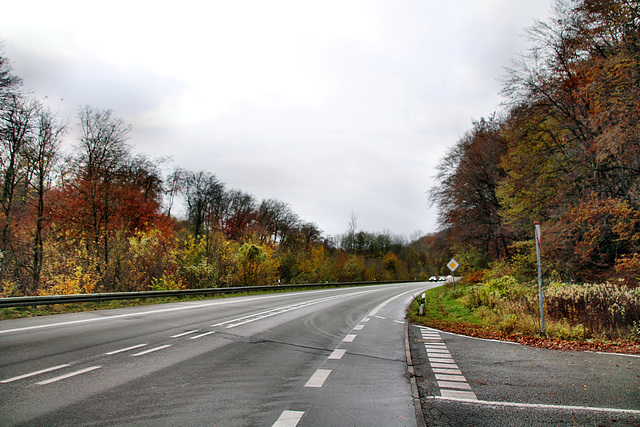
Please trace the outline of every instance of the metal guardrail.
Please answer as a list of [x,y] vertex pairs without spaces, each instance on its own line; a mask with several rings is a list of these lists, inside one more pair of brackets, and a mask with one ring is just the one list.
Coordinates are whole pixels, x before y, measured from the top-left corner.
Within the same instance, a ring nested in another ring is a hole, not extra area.
[[226,294],[276,290],[296,289],[312,287],[327,287],[354,286],[378,284],[399,283],[403,283],[408,281],[376,281],[374,282],[351,282],[329,283],[285,285],[269,286],[254,286],[176,290],[156,291],[126,292],[99,293],[85,294],[40,296],[12,297],[0,298],[0,308],[20,307],[29,306],[61,304],[110,301],[128,299],[139,299],[169,297],[181,296]]

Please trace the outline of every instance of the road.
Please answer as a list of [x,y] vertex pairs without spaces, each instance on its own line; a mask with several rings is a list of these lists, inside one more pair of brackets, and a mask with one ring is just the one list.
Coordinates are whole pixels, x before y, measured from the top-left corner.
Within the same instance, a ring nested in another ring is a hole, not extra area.
[[197,301],[4,321],[0,322],[0,425],[50,426],[63,425],[110,425],[335,426],[357,425],[416,426],[416,415],[406,363],[404,315],[406,307],[414,295],[438,284],[412,283],[309,291]]
[[409,330],[413,367],[421,397],[426,426],[438,426],[640,426],[640,356],[549,350],[509,343],[472,338],[412,325]]
[[[460,336],[404,323],[405,310],[412,297],[437,284],[415,283],[319,290],[206,300],[4,321],[0,322],[0,426],[112,425],[251,426],[422,426],[535,426],[558,425],[636,426],[640,424],[640,357],[582,352],[562,352]],[[421,394],[421,403],[415,411],[412,380]],[[412,379],[408,376],[406,342],[410,344]]]

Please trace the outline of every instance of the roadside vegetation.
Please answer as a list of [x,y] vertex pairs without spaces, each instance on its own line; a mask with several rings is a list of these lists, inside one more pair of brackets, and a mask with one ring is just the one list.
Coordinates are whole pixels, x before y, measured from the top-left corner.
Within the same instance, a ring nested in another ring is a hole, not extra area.
[[[75,124],[60,120],[43,100],[34,100],[12,71],[10,60],[0,53],[0,297],[12,296],[349,281],[420,280],[449,274],[444,263],[455,257],[465,283],[432,291],[428,315],[416,320],[475,333],[550,343],[560,340],[592,346],[615,342],[637,346],[640,315],[638,308],[640,269],[640,3],[626,0],[557,0],[549,20],[536,23],[526,32],[534,47],[516,59],[504,79],[505,108],[475,122],[439,162],[429,197],[438,210],[440,231],[408,239],[385,231],[373,233],[360,230],[353,215],[344,234],[326,237],[316,225],[300,218],[287,203],[275,199],[257,200],[252,194],[228,187],[211,171],[191,171],[176,167],[169,172],[162,160],[149,158],[128,146],[131,126],[112,111],[80,106]],[[533,222],[541,222],[546,331],[540,335]]]
[[409,318],[416,323],[446,331],[479,337],[519,342],[524,344],[559,349],[580,350],[594,350],[640,354],[640,329],[637,320],[640,310],[640,288],[630,289],[624,285],[574,284],[553,283],[545,289],[545,332],[541,331],[537,285],[533,283],[523,285],[510,275],[496,279],[491,279],[479,284],[470,284],[463,281],[456,283],[455,292],[450,284],[427,291],[423,315],[418,312],[422,299],[415,299],[409,308]]
[[75,120],[63,120],[52,111],[47,99],[35,99],[13,73],[10,60],[0,51],[0,275],[0,297],[126,291],[162,290],[353,281],[408,280],[433,275],[440,261],[418,235],[409,238],[386,231],[369,232],[358,229],[355,215],[349,222],[343,235],[325,236],[317,225],[300,218],[287,203],[276,199],[260,200],[243,190],[230,188],[211,171],[191,171],[178,166],[170,168],[163,159],[152,159],[142,153],[136,153],[130,143],[132,126],[114,112],[86,105],[79,107]]
[[[640,2],[623,0],[557,0],[548,20],[535,23],[526,33],[533,45],[530,51],[516,59],[503,80],[504,108],[487,118],[478,119],[440,161],[430,199],[439,210],[440,238],[447,242],[447,253],[461,264],[457,274],[465,277],[454,293],[448,286],[428,293],[435,308],[417,320],[470,333],[555,345],[601,346],[613,342],[638,350],[640,262],[640,22]],[[542,229],[542,266],[544,289],[546,331],[541,336],[533,221],[539,221]]]

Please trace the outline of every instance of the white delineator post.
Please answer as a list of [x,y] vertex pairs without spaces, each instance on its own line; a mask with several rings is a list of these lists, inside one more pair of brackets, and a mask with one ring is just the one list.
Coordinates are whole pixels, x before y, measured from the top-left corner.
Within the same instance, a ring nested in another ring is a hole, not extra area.
[[537,221],[534,222],[535,234],[536,248],[538,268],[538,283],[539,291],[541,332],[543,333],[545,332],[544,311],[543,292],[542,287],[542,281],[541,258],[541,238],[540,223]]

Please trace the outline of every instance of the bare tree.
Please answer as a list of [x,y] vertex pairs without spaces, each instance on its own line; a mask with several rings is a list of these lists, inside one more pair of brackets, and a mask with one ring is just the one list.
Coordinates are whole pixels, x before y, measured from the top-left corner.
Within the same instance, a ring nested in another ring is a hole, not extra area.
[[14,75],[12,69],[9,59],[4,54],[2,50],[4,45],[0,42],[0,108],[4,107],[4,100],[9,95],[16,94],[16,92],[19,88],[22,82],[20,78]]
[[32,254],[32,292],[38,287],[44,258],[43,239],[45,200],[45,195],[51,185],[51,174],[58,155],[60,143],[66,132],[66,124],[59,122],[49,109],[41,105],[36,114],[32,144],[27,151],[27,160],[31,168],[30,186],[33,196],[30,198],[35,208],[35,225]]
[[[26,196],[26,183],[29,166],[25,159],[25,153],[33,139],[33,131],[36,117],[37,105],[21,96],[15,93],[5,98],[4,108],[0,112],[0,170],[2,174],[2,195],[0,199],[2,229],[0,237],[0,251],[3,257],[0,261],[4,264],[0,270],[0,274],[4,274],[10,237],[10,232],[17,203],[22,204]],[[21,190],[23,197],[18,197]]]
[[257,210],[256,201],[254,196],[246,192],[239,190],[228,190],[225,194],[227,209],[224,224],[225,232],[229,238],[236,240],[241,240],[246,234],[256,220]]
[[268,239],[275,243],[279,243],[284,244],[289,231],[299,222],[299,218],[291,209],[287,203],[274,199],[264,199],[258,208],[257,219],[258,223],[263,227],[266,232]]
[[185,188],[185,183],[188,172],[180,167],[176,167],[167,177],[165,180],[165,194],[168,199],[167,204],[167,217],[171,217],[171,211],[176,197],[180,194],[184,192]]
[[213,223],[217,221],[218,214],[217,214],[224,191],[224,184],[217,179],[215,175],[202,171],[196,173],[189,171],[185,172],[184,189],[187,205],[189,225],[196,236],[207,234]]
[[78,161],[79,175],[78,189],[84,197],[90,212],[91,224],[88,224],[93,232],[93,242],[97,256],[102,257],[106,265],[109,261],[109,226],[110,218],[113,212],[113,190],[112,185],[120,169],[130,156],[129,148],[126,143],[131,126],[122,119],[113,115],[112,110],[101,110],[88,106],[84,106],[79,111],[78,117],[80,121],[81,135],[78,147],[79,153]]

